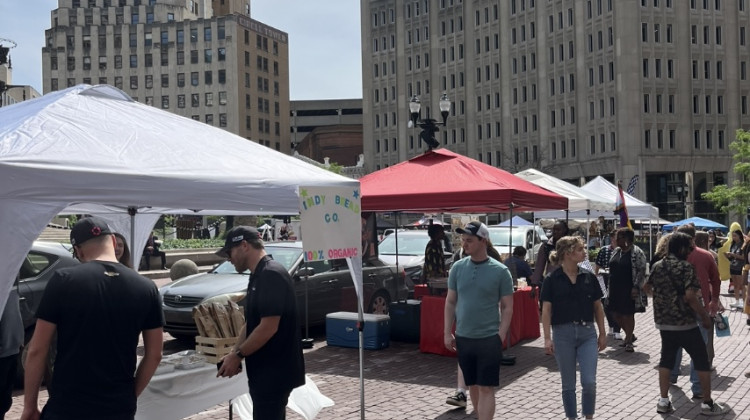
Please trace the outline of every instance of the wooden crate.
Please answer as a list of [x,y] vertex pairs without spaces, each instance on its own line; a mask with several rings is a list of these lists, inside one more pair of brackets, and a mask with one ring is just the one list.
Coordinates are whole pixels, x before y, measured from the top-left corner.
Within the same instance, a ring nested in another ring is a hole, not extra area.
[[216,363],[224,356],[229,353],[237,342],[238,338],[237,337],[231,338],[214,338],[197,336],[195,337],[196,345],[196,352],[204,355],[208,363]]

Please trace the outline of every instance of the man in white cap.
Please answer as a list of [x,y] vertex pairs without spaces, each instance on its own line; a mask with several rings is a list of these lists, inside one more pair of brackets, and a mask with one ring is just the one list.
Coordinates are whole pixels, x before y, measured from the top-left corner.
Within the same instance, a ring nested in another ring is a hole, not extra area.
[[[444,316],[444,341],[446,348],[457,351],[459,365],[461,369],[479,420],[489,420],[494,417],[495,407],[495,388],[499,386],[499,372],[502,356],[502,338],[507,336],[513,309],[513,286],[511,274],[505,265],[489,257],[487,251],[489,231],[482,222],[474,221],[455,231],[461,235],[464,254],[470,256],[456,262],[450,270]],[[450,333],[454,320],[456,324],[455,337]]]
[[[52,382],[48,387],[49,397],[40,419],[77,419],[106,418],[112,420],[132,420],[136,412],[138,395],[146,388],[161,359],[163,339],[163,318],[159,293],[153,282],[118,262],[115,253],[115,237],[105,221],[97,217],[88,217],[77,222],[71,230],[70,238],[77,258],[84,264],[58,270],[48,282],[36,313],[37,321],[34,334],[30,342],[26,361],[23,420],[40,418],[38,395],[51,342],[57,332],[57,351]],[[144,358],[137,364],[137,351],[140,334],[143,334]]]

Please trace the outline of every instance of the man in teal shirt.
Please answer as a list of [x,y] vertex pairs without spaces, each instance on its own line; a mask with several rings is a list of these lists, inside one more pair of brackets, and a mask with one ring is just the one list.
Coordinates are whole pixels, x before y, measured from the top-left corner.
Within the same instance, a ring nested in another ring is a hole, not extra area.
[[[448,287],[444,316],[444,341],[446,348],[457,351],[460,366],[479,420],[489,420],[494,417],[495,407],[495,387],[499,386],[499,370],[502,357],[502,338],[507,336],[513,310],[513,291],[512,278],[506,266],[490,258],[487,253],[489,234],[487,227],[480,222],[474,221],[455,231],[461,235],[464,254],[470,257],[460,260],[453,265],[449,274]],[[455,320],[456,324],[455,337],[450,333]]]

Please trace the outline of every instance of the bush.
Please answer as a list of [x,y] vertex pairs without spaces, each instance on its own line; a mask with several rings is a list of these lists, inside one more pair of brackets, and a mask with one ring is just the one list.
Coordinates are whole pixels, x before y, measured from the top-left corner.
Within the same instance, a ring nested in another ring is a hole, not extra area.
[[192,249],[213,248],[217,249],[223,247],[225,241],[222,239],[170,239],[168,240],[164,240],[161,247],[162,250],[183,249]]

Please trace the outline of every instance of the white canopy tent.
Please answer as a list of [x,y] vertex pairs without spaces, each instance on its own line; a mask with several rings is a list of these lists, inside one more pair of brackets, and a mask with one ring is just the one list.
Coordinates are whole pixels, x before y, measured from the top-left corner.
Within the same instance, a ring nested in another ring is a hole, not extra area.
[[537,218],[565,218],[567,213],[579,212],[583,211],[584,213],[588,210],[599,212],[610,212],[614,209],[615,201],[600,195],[594,192],[586,190],[535,169],[531,168],[517,173],[515,175],[546,189],[568,198],[568,210],[537,211],[533,214]]
[[[614,203],[617,199],[619,193],[618,187],[600,176],[598,176],[582,186],[581,189],[591,192],[612,200],[613,206],[609,209],[596,216],[602,215],[606,218],[611,218],[614,211]],[[652,221],[655,223],[659,220],[659,212],[658,208],[639,200],[624,191],[625,203],[630,220],[639,219],[644,219]],[[580,213],[575,215],[571,214],[570,218],[586,218],[580,217]]]
[[[106,85],[92,86],[81,85],[0,109],[0,211],[0,243],[7,244],[0,258],[0,313],[3,309],[17,272],[31,245],[52,218],[74,204],[103,204],[113,211],[120,208],[124,218],[129,208],[137,209],[139,214],[154,212],[176,213],[213,210],[225,214],[297,214],[299,210],[299,187],[304,186],[333,186],[359,188],[359,182],[311,165],[220,129],[136,102],[120,90]],[[133,250],[143,250],[137,239],[132,245]],[[361,272],[354,277],[361,281]]]

